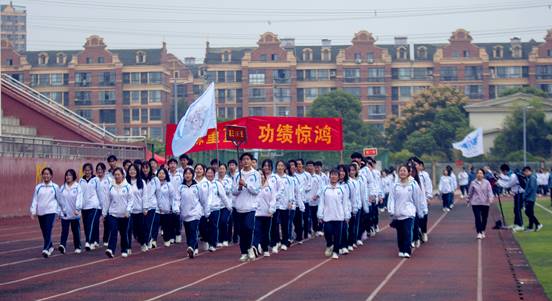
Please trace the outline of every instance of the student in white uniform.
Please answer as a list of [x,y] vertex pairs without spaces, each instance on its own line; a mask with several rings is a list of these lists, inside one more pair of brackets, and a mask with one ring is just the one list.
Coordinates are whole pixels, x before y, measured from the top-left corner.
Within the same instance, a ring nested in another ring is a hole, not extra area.
[[[229,239],[231,239],[234,244],[238,244],[239,231],[238,227],[239,225],[235,222],[237,218],[237,212],[235,208],[235,202],[236,196],[230,192],[231,199],[233,208],[229,219],[228,234]],[[233,181],[238,178],[238,163],[232,159],[228,161],[228,175],[230,178],[232,186],[236,184]]]
[[208,205],[211,194],[209,187],[209,182],[205,176],[206,166],[201,163],[197,163],[194,169],[195,175],[194,179],[196,180],[198,187],[200,191],[200,197],[207,205],[204,214],[201,218],[199,226],[199,236],[202,243],[202,247],[206,252],[209,248],[208,237],[209,237],[208,216],[210,212],[208,212]]
[[[297,220],[296,217],[297,215],[302,216],[305,210],[304,202],[302,201],[303,191],[303,187],[301,186],[296,174],[297,169],[295,160],[288,160],[288,177],[291,183],[290,192],[290,198],[291,208],[289,214],[289,233],[290,237],[288,245],[284,244],[282,246],[282,250],[286,250],[292,245],[290,244],[295,240],[291,237],[295,231],[296,234],[299,230],[295,229]],[[302,244],[301,240],[297,243]]]
[[78,183],[76,182],[77,178],[75,170],[70,169],[65,172],[65,183],[60,189],[60,193],[65,214],[61,215],[61,224],[62,228],[60,242],[58,249],[62,254],[65,254],[67,247],[67,240],[70,227],[71,229],[73,237],[74,253],[81,254],[80,228],[80,219],[82,207],[83,197],[82,191]]
[[[433,186],[431,178],[429,174],[425,169],[424,162],[418,158],[415,157],[414,162],[416,170],[417,169],[420,180],[422,183],[421,187],[425,194],[426,200],[428,204],[433,197]],[[425,243],[428,241],[428,212],[423,218],[419,219],[419,225],[421,233],[421,241]],[[429,211],[429,205],[428,208]]]
[[64,210],[61,200],[61,196],[58,185],[52,182],[53,173],[51,168],[47,167],[41,171],[42,181],[34,189],[32,201],[30,208],[31,217],[34,221],[35,216],[38,216],[38,219],[44,241],[42,253],[43,257],[47,258],[52,255],[54,250],[51,236],[56,216],[62,214]]
[[457,182],[460,188],[461,193],[461,197],[462,199],[467,196],[468,192],[469,180],[469,176],[467,172],[465,167],[463,167],[462,172],[461,170],[457,176]]
[[343,186],[338,183],[339,179],[339,171],[336,169],[332,169],[329,176],[330,180],[330,184],[326,186],[321,190],[319,206],[318,205],[317,215],[319,223],[323,223],[324,230],[324,234],[326,241],[326,246],[325,255],[334,259],[338,259],[339,255],[338,254],[342,248],[341,242],[343,238],[341,238],[343,223],[348,221],[350,217],[348,203],[349,203],[346,199],[345,193],[343,190]]
[[339,175],[339,182],[338,182],[342,189],[344,196],[345,207],[347,211],[346,210],[345,215],[349,217],[342,224],[342,232],[340,238],[340,244],[339,255],[345,255],[349,254],[348,244],[349,240],[349,223],[353,210],[353,200],[354,194],[353,187],[350,181],[348,173],[349,173],[349,169],[347,165],[340,164],[337,168]]
[[257,206],[256,196],[260,192],[261,184],[260,174],[252,166],[252,162],[253,156],[249,153],[243,153],[240,158],[243,168],[234,181],[232,192],[236,197],[235,202],[235,208],[237,212],[237,218],[236,222],[238,223],[241,256],[239,261],[253,260],[255,256],[252,246],[252,239],[255,222],[255,213]]
[[106,161],[108,162],[109,168],[106,172],[106,176],[107,176],[111,179],[109,180],[113,180],[113,173],[118,164],[118,160],[116,156],[114,155],[109,155]]
[[183,171],[184,181],[179,187],[174,207],[176,212],[180,215],[183,222],[186,236],[187,250],[188,257],[192,258],[199,253],[198,246],[198,235],[200,219],[204,216],[207,203],[201,201],[199,188],[194,178],[195,174],[193,169],[190,167],[186,167]]
[[[322,179],[319,175],[315,173],[315,162],[311,161],[307,161],[306,166],[307,173],[309,173],[311,177],[311,187],[310,191],[306,195],[306,199],[309,204],[310,215],[309,220],[309,226],[312,227],[312,233],[317,236],[323,235],[320,225],[317,222],[317,213],[319,198],[320,191],[323,185]],[[311,227],[306,231],[311,234]]]
[[[266,257],[271,256],[268,250],[270,242],[270,235],[271,221],[276,210],[276,201],[275,192],[272,188],[266,174],[263,172],[261,175],[261,187],[259,192],[256,197],[257,207],[255,215],[255,223],[253,241],[253,250],[257,258],[261,253]],[[262,164],[263,167],[266,163],[266,159]],[[270,178],[271,172],[267,174]]]
[[[169,176],[174,192],[177,192],[180,185],[183,181],[182,175],[177,169],[177,163],[176,159],[172,158],[168,162],[168,166]],[[173,228],[171,232],[172,232],[171,243],[181,243],[182,239],[181,233],[181,229],[182,225],[180,219],[180,215],[173,213],[171,215],[171,224]]]
[[[106,171],[106,167],[104,163],[100,162],[96,166],[96,175],[100,183],[100,188],[101,192],[98,196],[101,204],[103,209],[107,201],[107,194],[113,180],[113,179]],[[108,246],[109,236],[109,230],[107,225],[107,221],[103,218],[103,235],[102,239],[104,248]],[[115,160],[116,162],[116,157]]]
[[206,170],[206,181],[208,193],[206,200],[207,206],[206,210],[207,224],[207,241],[209,246],[208,249],[210,252],[214,252],[219,242],[218,240],[219,234],[219,227],[221,212],[223,208],[229,211],[231,208],[231,202],[227,196],[223,184],[215,179],[216,171],[215,167],[208,167]]
[[[282,244],[282,237],[285,233],[286,240],[289,240],[288,226],[289,220],[289,191],[288,193],[289,185],[288,180],[285,173],[286,169],[286,163],[279,159],[276,163],[276,168],[275,173],[271,174],[269,178],[269,184],[275,192],[275,196],[276,202],[275,206],[276,210],[272,218],[270,237],[270,246],[273,254],[277,254]],[[272,170],[272,162],[271,160],[266,163],[263,162],[263,173],[267,173],[269,169]]]
[[[172,180],[169,175],[169,172],[162,166],[157,173],[157,177],[159,180],[159,186],[156,192],[156,196],[160,220],[160,225],[163,232],[164,247],[168,247],[174,242],[175,236],[174,230],[175,228],[173,224],[174,220],[173,216],[174,212],[173,204],[174,204],[176,196],[176,192],[173,185],[171,184]],[[155,240],[156,236],[151,239]]]
[[133,164],[129,166],[126,175],[126,180],[130,185],[131,189],[130,194],[133,205],[130,220],[130,226],[128,232],[129,250],[131,250],[132,238],[133,237],[137,240],[141,247],[141,252],[146,252],[148,249],[147,245],[149,241],[146,241],[145,226],[145,217],[148,211],[147,204],[148,193],[146,184],[141,175],[139,165]]
[[83,192],[83,202],[82,213],[85,238],[85,249],[89,251],[99,247],[99,222],[101,215],[102,205],[100,201],[100,196],[103,192],[99,179],[93,174],[93,166],[89,163],[85,163],[83,167],[84,176],[80,179],[79,184]]
[[349,180],[351,191],[350,197],[352,206],[351,218],[349,222],[348,240],[346,246],[347,244],[348,251],[353,251],[353,249],[358,247],[357,242],[358,234],[360,227],[360,219],[362,207],[363,207],[361,193],[361,183],[358,177],[358,171],[357,164],[355,163],[348,166],[349,170]]
[[150,249],[154,246],[153,237],[156,242],[159,227],[159,217],[156,213],[157,209],[157,202],[156,193],[160,186],[159,181],[152,170],[150,161],[143,160],[141,177],[145,181],[146,185],[146,198],[144,201],[144,239],[147,244],[147,248]]
[[329,176],[325,173],[323,171],[323,164],[321,161],[317,161],[314,163],[315,169],[315,173],[322,179],[322,183],[321,185],[322,187],[328,185],[329,183]]
[[130,243],[128,233],[131,211],[133,206],[131,194],[131,187],[125,179],[123,169],[121,168],[116,168],[113,173],[114,181],[109,189],[106,206],[103,208],[102,213],[103,217],[108,220],[108,226],[110,230],[110,236],[108,246],[105,252],[108,257],[113,258],[116,250],[117,241],[118,237],[117,233],[119,233],[121,241],[121,253],[122,257],[128,257]]
[[443,211],[447,212],[451,210],[453,202],[455,186],[455,182],[453,178],[449,169],[445,168],[439,182],[439,190],[443,203]]
[[218,168],[217,180],[223,186],[227,199],[230,203],[230,208],[222,208],[221,210],[218,228],[219,228],[219,234],[218,239],[217,248],[222,247],[228,247],[231,236],[229,228],[230,224],[229,224],[232,211],[232,196],[231,192],[232,186],[232,179],[227,173],[227,166],[225,163],[221,163]]
[[397,241],[399,252],[399,257],[404,258],[410,258],[411,252],[412,229],[415,216],[423,217],[427,204],[424,196],[419,186],[414,179],[410,177],[410,172],[409,167],[405,165],[401,165],[398,171],[399,181],[395,183],[390,193],[388,204],[388,211],[392,219],[391,226],[397,230]]
[[305,164],[303,159],[296,159],[296,171],[294,174],[295,178],[297,178],[299,185],[301,189],[298,202],[300,201],[304,203],[305,210],[301,212],[296,212],[294,221],[295,231],[295,239],[298,243],[302,243],[302,240],[308,238],[310,234],[310,218],[310,201],[307,199],[310,194],[312,185],[312,178],[311,174],[305,171],[304,168]]

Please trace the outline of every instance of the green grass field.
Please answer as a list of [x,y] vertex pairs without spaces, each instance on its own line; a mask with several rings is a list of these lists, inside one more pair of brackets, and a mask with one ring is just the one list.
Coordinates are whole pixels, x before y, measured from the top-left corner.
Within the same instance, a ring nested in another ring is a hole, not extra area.
[[[535,214],[538,219],[544,226],[540,232],[517,232],[514,236],[520,245],[532,268],[543,287],[549,299],[552,299],[552,211],[550,204],[550,197],[538,199],[538,203],[550,211],[547,211],[538,206],[535,206]],[[512,202],[503,202],[503,208],[507,224],[509,225],[513,224],[513,206]],[[527,218],[524,213],[523,218],[527,227]]]

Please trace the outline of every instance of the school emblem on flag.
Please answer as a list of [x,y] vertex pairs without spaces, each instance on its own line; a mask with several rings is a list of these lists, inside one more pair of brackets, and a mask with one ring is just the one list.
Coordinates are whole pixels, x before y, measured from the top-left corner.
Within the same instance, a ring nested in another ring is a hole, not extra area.
[[479,128],[474,131],[470,132],[462,141],[458,142],[452,144],[454,149],[460,150],[463,156],[469,158],[475,157],[484,154],[483,137],[483,132],[482,128]]

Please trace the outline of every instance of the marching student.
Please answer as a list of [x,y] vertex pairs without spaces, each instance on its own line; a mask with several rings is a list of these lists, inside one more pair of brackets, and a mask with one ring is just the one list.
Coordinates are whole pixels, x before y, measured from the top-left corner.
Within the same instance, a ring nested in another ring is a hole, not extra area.
[[52,255],[54,250],[51,237],[56,215],[62,214],[64,210],[63,204],[61,202],[61,196],[58,185],[52,182],[53,173],[51,168],[45,167],[41,172],[42,182],[37,185],[34,190],[31,206],[30,207],[31,219],[35,220],[35,216],[38,216],[38,219],[44,241],[42,253],[43,257],[47,258]]
[[[273,215],[271,227],[270,240],[270,245],[272,248],[272,253],[277,254],[283,243],[286,249],[289,247],[289,210],[291,209],[290,198],[289,196],[291,187],[290,179],[286,176],[286,163],[279,159],[276,163],[276,173],[271,176],[269,180],[276,191],[276,211]],[[272,165],[271,160],[269,165]],[[263,164],[263,166],[268,165],[268,164]]]
[[[100,184],[101,193],[98,195],[102,208],[104,207],[107,201],[107,194],[113,180],[113,179],[110,175],[106,173],[106,167],[104,163],[100,162],[96,166],[96,175]],[[103,235],[102,239],[104,248],[108,246],[109,236],[109,229],[107,225],[107,221],[103,218]],[[116,157],[113,156],[115,161],[116,163]]]
[[159,164],[157,160],[153,158],[152,158],[147,161],[151,164],[150,165],[152,171],[154,175],[156,175],[159,168]]
[[77,178],[75,170],[70,169],[65,172],[65,183],[60,189],[60,194],[65,212],[61,217],[61,224],[62,228],[60,242],[58,249],[62,254],[65,254],[67,247],[67,240],[69,232],[69,226],[71,229],[73,237],[74,253],[79,254],[81,253],[80,231],[80,217],[82,208],[83,198],[82,190],[77,182],[76,183]]
[[[177,159],[172,158],[168,161],[169,173],[169,177],[171,180],[171,184],[175,193],[177,192],[180,185],[183,181],[182,174],[178,172],[177,167]],[[173,233],[173,237],[171,239],[171,243],[181,243],[182,239],[181,233],[181,229],[182,225],[180,219],[180,215],[172,213],[171,216],[171,224],[174,229],[170,232]]]
[[520,174],[518,178],[518,174],[511,172],[510,168],[507,164],[503,164],[500,166],[501,174],[497,183],[500,187],[511,190],[514,195],[513,199],[514,201],[514,224],[512,229],[514,232],[519,231],[523,231],[524,229],[522,211],[524,203],[523,198],[524,190],[521,184],[525,185],[525,177]]
[[131,194],[131,187],[126,180],[122,168],[118,167],[113,171],[114,181],[109,189],[106,206],[102,210],[103,217],[108,220],[108,225],[110,232],[108,247],[105,252],[108,257],[113,258],[116,250],[117,240],[117,233],[119,233],[121,240],[121,253],[122,257],[128,257],[130,244],[128,232],[131,212],[133,206]]
[[84,174],[79,183],[83,193],[83,202],[82,213],[85,238],[85,248],[88,252],[99,247],[99,223],[102,207],[100,200],[100,195],[104,192],[98,178],[93,173],[93,167],[91,163],[85,163],[82,170]]
[[[275,192],[272,188],[265,172],[261,173],[261,185],[260,192],[256,195],[257,208],[255,214],[255,223],[253,241],[253,250],[257,258],[261,253],[266,257],[271,256],[268,250],[270,241],[270,232],[272,219],[273,215],[276,210],[276,203]],[[262,165],[264,167],[266,160],[265,160]],[[268,176],[272,175],[268,172]]]
[[525,176],[527,180],[523,195],[525,206],[525,212],[528,218],[529,222],[527,229],[527,231],[540,231],[543,226],[538,220],[535,215],[534,211],[534,207],[536,202],[537,192],[538,188],[536,176],[532,174],[532,170],[530,166],[525,166],[522,170],[523,175]]
[[[160,225],[163,232],[164,247],[169,247],[175,238],[175,230],[173,214],[174,214],[173,210],[173,206],[176,196],[176,192],[173,185],[171,183],[171,179],[167,170],[162,167],[157,173],[157,177],[159,181],[159,185],[156,191],[156,196],[160,219]],[[151,238],[156,241],[156,235]],[[155,228],[154,231],[156,233]]]
[[256,197],[260,190],[260,174],[252,166],[252,162],[253,156],[249,153],[243,153],[240,158],[243,168],[234,181],[232,192],[236,197],[235,202],[235,208],[237,213],[235,222],[239,224],[238,228],[240,232],[239,235],[240,240],[239,241],[241,254],[240,261],[253,260],[255,256],[252,246],[252,241],[253,229],[255,222],[255,214],[257,207]]
[[204,201],[202,204],[202,198],[200,198],[200,191],[194,178],[195,176],[194,170],[190,167],[186,167],[183,171],[184,181],[179,187],[178,195],[175,200],[175,213],[179,214],[184,225],[187,247],[187,253],[189,258],[192,258],[199,253],[198,246],[198,231],[200,220],[205,214],[205,209],[208,205]]
[[220,216],[223,208],[229,211],[232,205],[231,202],[227,196],[223,184],[215,179],[216,171],[214,167],[208,167],[206,170],[206,180],[208,195],[205,202],[207,205],[206,211],[207,223],[207,236],[206,238],[209,246],[208,249],[210,252],[214,252],[218,244]]
[[[412,233],[412,248],[419,248],[421,245],[422,233],[420,229],[420,225],[422,221],[423,217],[428,213],[424,211],[422,217],[416,216],[414,217]],[[409,168],[411,178],[417,183],[420,188],[422,195],[425,201],[425,193],[423,184],[419,175],[418,170],[415,163],[412,157],[407,164]]]
[[[296,223],[298,220],[294,218],[298,215],[298,216],[302,216],[305,211],[305,206],[302,200],[302,196],[304,195],[303,188],[300,184],[299,180],[296,176],[297,166],[295,160],[288,160],[288,177],[291,183],[290,196],[291,209],[289,213],[289,235],[290,235],[289,245],[282,244],[282,250],[287,250],[291,245],[294,239],[291,236],[293,232],[297,233],[298,229],[292,229],[297,226]],[[298,242],[301,243],[301,241]]]
[[345,206],[344,208],[347,208],[347,212],[345,212],[349,218],[347,218],[347,222],[342,223],[340,241],[339,246],[340,244],[339,255],[346,255],[349,253],[348,244],[349,240],[348,236],[349,228],[349,224],[350,217],[353,211],[353,202],[352,197],[354,197],[354,192],[351,184],[349,180],[348,167],[344,165],[338,165],[337,169],[339,174],[339,182],[338,182],[342,189]]
[[548,190],[547,188],[549,175],[551,175],[543,168],[539,168],[539,169],[536,174],[537,181],[538,187],[538,193],[539,195],[546,196]]
[[128,159],[124,159],[122,164],[123,168],[122,168],[125,173],[126,173],[126,171],[128,168],[132,163],[132,161]]
[[142,252],[146,252],[148,249],[147,245],[149,241],[146,240],[145,227],[145,217],[148,211],[147,202],[148,195],[147,186],[141,175],[140,168],[136,163],[129,166],[126,175],[126,180],[130,185],[130,197],[133,205],[129,222],[130,225],[128,231],[129,253],[131,252],[132,236],[134,236],[140,244]]
[[193,161],[187,154],[183,154],[179,156],[180,165],[177,169],[177,172],[181,174],[183,174],[183,172],[185,168],[189,167],[193,168]]
[[[195,179],[197,183],[198,187],[200,191],[200,198],[205,199],[201,201],[207,203],[205,204],[209,204],[209,198],[211,198],[211,192],[209,188],[209,182],[205,176],[206,166],[201,163],[195,164]],[[207,206],[204,216],[200,219],[199,229],[200,239],[202,242],[204,251],[205,250],[206,252],[209,248],[208,240],[209,236],[209,231],[208,220],[209,212],[206,210],[210,209]]]
[[141,177],[146,182],[146,197],[144,200],[144,240],[146,243],[148,249],[155,247],[159,228],[159,217],[156,212],[158,207],[156,193],[160,186],[158,178],[154,174],[153,170],[152,170],[150,161],[143,160]]
[[443,211],[446,212],[451,211],[452,207],[454,195],[454,180],[449,169],[445,168],[441,177],[439,181],[439,192],[440,192],[443,204]]
[[110,179],[111,181],[113,178],[113,173],[116,167],[117,167],[118,161],[117,157],[114,155],[109,155],[107,158],[108,166],[109,164],[109,169],[107,170],[107,174],[106,174]]
[[[281,239],[280,234],[280,222],[281,224],[279,213],[281,212],[277,209],[287,209],[287,193],[284,186],[283,180],[274,172],[274,168],[273,161],[269,159],[266,159],[262,162],[261,169],[262,174],[266,177],[275,199],[275,210],[272,214],[269,237],[270,239],[269,245],[273,252],[274,253],[278,253],[278,249],[280,248]],[[284,169],[282,172],[286,170],[284,165]]]
[[548,188],[550,193],[550,197],[551,205],[552,207],[552,168],[549,173],[548,182]]
[[481,239],[485,238],[485,233],[490,205],[493,201],[494,196],[490,182],[485,177],[485,172],[483,169],[479,169],[476,174],[476,178],[470,185],[467,196],[467,203],[472,206],[475,219],[475,226],[477,234],[477,239]]
[[321,188],[329,184],[329,178],[327,174],[323,172],[323,163],[320,161],[316,161],[314,164],[315,169],[315,173],[321,178]]
[[468,191],[469,180],[469,176],[467,172],[465,167],[463,167],[462,171],[457,175],[458,181],[458,185],[460,186],[461,196],[462,200],[467,195]]
[[[431,200],[433,196],[433,186],[431,178],[429,174],[425,169],[425,166],[423,161],[416,157],[415,156],[413,161],[416,169],[417,169],[418,173],[421,183],[421,187],[425,194],[426,200],[428,204]],[[425,243],[428,241],[428,213],[426,213],[423,218],[419,219],[419,226],[421,234],[421,241]],[[429,211],[429,205],[428,208]]]
[[348,206],[349,202],[345,198],[345,194],[343,190],[343,186],[338,184],[340,173],[337,169],[332,169],[329,176],[330,180],[330,184],[324,187],[321,191],[319,204],[317,214],[320,223],[323,223],[324,230],[324,234],[326,241],[326,245],[325,256],[335,259],[339,258],[338,254],[342,247],[341,243],[342,225],[345,221],[346,223],[350,217],[350,209]]
[[380,212],[384,212],[387,208],[387,203],[389,195],[390,190],[395,180],[393,173],[388,170],[389,169],[386,169],[382,170],[382,184],[384,196],[383,202],[380,207]]
[[372,174],[373,183],[371,181],[370,194],[371,208],[370,212],[371,216],[371,235],[373,236],[380,231],[379,226],[379,211],[378,209],[379,205],[383,203],[383,194],[381,177],[381,173],[376,167],[376,160],[371,157],[367,157],[367,163],[369,170]]
[[353,238],[357,240],[355,244],[357,247],[363,245],[362,237],[366,227],[368,215],[370,210],[371,204],[369,200],[369,195],[368,188],[366,184],[366,180],[365,175],[361,174],[361,168],[357,160],[353,160],[352,163],[356,168],[356,179],[358,182],[359,193],[358,196],[360,198],[361,208],[358,212],[356,217],[356,227],[357,225],[356,233],[356,237]]
[[305,232],[310,233],[311,231],[310,226],[312,226],[312,231],[314,235],[319,236],[323,236],[320,226],[317,222],[317,213],[319,197],[320,191],[323,185],[321,177],[315,173],[315,163],[312,161],[307,161],[306,166],[307,173],[311,175],[311,186],[310,190],[306,194],[306,200],[308,201],[310,209],[310,214],[309,221],[313,221],[309,225],[309,229]]
[[297,179],[301,188],[299,199],[297,201],[303,202],[305,208],[303,212],[296,213],[294,221],[296,238],[294,239],[301,245],[303,238],[308,238],[310,234],[310,201],[307,199],[312,189],[312,175],[304,170],[305,163],[303,159],[296,159],[296,171],[294,175]]
[[231,195],[232,183],[232,179],[227,173],[227,166],[225,163],[221,163],[218,168],[218,175],[216,181],[218,181],[222,186],[226,195],[227,200],[230,204],[230,207],[225,207],[221,209],[220,217],[218,226],[219,230],[218,242],[216,247],[225,247],[229,246],[229,242],[231,237],[229,227],[229,223],[232,211],[232,200]]
[[349,223],[348,240],[346,245],[349,251],[352,251],[353,249],[358,247],[357,243],[357,239],[360,226],[360,217],[362,208],[361,185],[360,179],[358,177],[358,165],[355,161],[353,164],[349,165],[349,183],[351,193],[350,197],[352,208],[351,217]]
[[401,165],[398,171],[399,181],[394,184],[389,196],[388,205],[388,211],[392,219],[391,226],[397,230],[397,241],[399,252],[399,257],[404,258],[410,258],[411,252],[412,229],[415,216],[423,217],[424,211],[427,210],[427,204],[420,188],[416,181],[410,177],[410,171],[408,165]]
[[[238,230],[239,225],[235,222],[237,217],[237,212],[235,208],[235,202],[236,196],[231,192],[231,199],[233,208],[229,219],[228,233],[228,237],[231,238],[233,243],[236,244],[238,243],[239,235],[239,228]],[[238,164],[235,159],[228,160],[228,174],[232,182],[232,187],[237,184],[233,182],[237,177],[239,173],[238,170]]]
[[[452,166],[448,165],[446,167],[447,171],[448,170],[452,180],[452,187],[453,191],[452,192],[452,196],[449,201],[451,202],[450,206],[451,210],[454,206],[454,193],[458,187],[458,183],[456,175],[454,173]],[[492,173],[491,174],[492,176]]]

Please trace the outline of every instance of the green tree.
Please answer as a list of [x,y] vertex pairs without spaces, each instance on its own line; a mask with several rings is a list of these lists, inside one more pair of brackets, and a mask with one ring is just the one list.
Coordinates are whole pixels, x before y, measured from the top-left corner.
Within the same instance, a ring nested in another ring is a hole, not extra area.
[[397,152],[391,153],[390,158],[390,163],[393,164],[398,164],[406,162],[407,160],[413,156],[415,154],[406,149],[404,149],[402,150]]
[[514,87],[516,88],[511,88],[504,91],[498,95],[501,97],[511,95],[518,93],[532,94],[533,95],[541,97],[547,97],[547,94],[541,89],[534,87]]
[[416,94],[403,110],[401,116],[389,119],[386,123],[386,133],[387,145],[392,151],[397,152],[406,148],[417,156],[428,155],[450,160],[454,159],[454,153],[452,147],[452,143],[461,139],[470,131],[467,111],[464,110],[464,106],[467,102],[467,97],[459,90],[449,87],[434,87]]
[[308,116],[313,117],[342,117],[344,142],[347,144],[356,144],[361,148],[367,146],[384,146],[384,141],[382,132],[372,125],[364,123],[360,116],[362,109],[359,99],[348,93],[339,90],[318,97],[314,100],[308,112]]
[[[535,156],[540,157],[549,158],[551,154],[552,122],[545,120],[545,114],[542,109],[543,103],[540,98],[535,98],[528,101],[532,108],[527,110],[526,115],[527,153],[528,152]],[[494,146],[491,150],[492,156],[505,158],[515,152],[523,150],[523,106],[519,104],[514,106],[512,114],[508,116],[504,122],[504,126],[502,132],[495,138]]]

